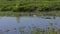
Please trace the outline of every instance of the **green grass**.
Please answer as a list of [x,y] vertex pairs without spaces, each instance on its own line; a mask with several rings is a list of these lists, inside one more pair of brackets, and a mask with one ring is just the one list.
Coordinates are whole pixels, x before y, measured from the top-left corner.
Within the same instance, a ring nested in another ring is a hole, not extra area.
[[[0,16],[23,16],[28,15],[32,13],[33,14],[40,15],[38,16],[42,15],[55,16],[60,16],[60,11],[56,11],[46,12],[40,12],[37,10],[34,12],[28,13],[30,12],[13,12],[13,10],[15,10],[20,7],[24,7],[27,8],[32,6],[36,6],[40,8],[53,6],[58,5],[56,6],[60,7],[60,0],[11,0],[13,1],[5,0],[0,0],[0,12]],[[6,9],[11,11],[3,12],[1,10],[4,9],[5,6],[5,10]],[[13,9],[10,9],[11,8]]]
[[31,16],[35,15],[38,16],[60,16],[60,11],[53,11],[55,12],[52,11],[50,12],[0,12],[0,16]]

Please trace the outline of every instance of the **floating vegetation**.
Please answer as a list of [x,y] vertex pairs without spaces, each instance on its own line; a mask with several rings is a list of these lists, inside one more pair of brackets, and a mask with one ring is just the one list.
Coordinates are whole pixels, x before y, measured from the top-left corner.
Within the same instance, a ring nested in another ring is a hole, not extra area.
[[17,30],[15,27],[14,29],[15,33]]
[[11,30],[8,29],[3,32],[9,32]]
[[[33,26],[27,26],[29,27],[23,26],[19,27],[18,30],[20,33],[21,34],[60,34],[60,27],[59,29],[57,25],[56,24],[53,28],[52,25],[53,27],[53,23],[50,21],[48,25],[50,27],[46,28],[48,29],[42,28],[33,24],[31,25]],[[1,34],[1,33],[4,34],[4,32],[8,32],[7,33],[11,30],[8,29],[3,32],[2,30],[0,30],[0,33]],[[16,30],[18,29],[14,28],[15,31],[18,31]],[[26,29],[26,30],[25,31],[25,29]]]
[[4,31],[0,30],[0,34],[4,34]]
[[54,25],[53,24],[52,21],[49,22],[50,26]]
[[[60,32],[58,27],[54,26],[56,27],[52,27],[53,25],[53,23],[51,21],[48,26],[52,26],[47,28],[49,29],[43,29],[37,26],[32,25],[32,27],[29,27],[27,28],[31,30],[27,30],[29,31],[27,33],[30,34],[58,34]],[[26,33],[26,31],[25,32],[24,28],[21,28],[19,32],[20,32],[20,34]]]
[[13,29],[16,30],[16,28]]

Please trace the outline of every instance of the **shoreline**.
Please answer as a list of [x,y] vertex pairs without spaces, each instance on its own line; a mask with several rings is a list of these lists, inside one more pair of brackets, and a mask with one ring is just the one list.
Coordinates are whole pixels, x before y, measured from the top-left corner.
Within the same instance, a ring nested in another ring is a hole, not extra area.
[[41,16],[60,16],[60,11],[53,11],[49,12],[0,12],[0,16],[34,16],[32,15]]

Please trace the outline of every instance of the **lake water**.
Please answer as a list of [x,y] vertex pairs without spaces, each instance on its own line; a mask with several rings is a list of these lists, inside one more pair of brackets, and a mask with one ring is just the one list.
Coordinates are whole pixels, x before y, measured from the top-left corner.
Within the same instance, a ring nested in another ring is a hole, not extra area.
[[[16,17],[12,17],[2,16],[4,17],[0,17],[0,34],[20,34],[19,29],[19,28],[23,27],[21,28],[27,28],[25,29],[26,31],[28,27],[31,26],[35,25],[36,26],[43,28],[47,28],[49,23],[49,22],[53,22],[53,28],[55,24],[56,25],[59,27],[60,27],[60,17],[47,16],[24,16]],[[8,33],[8,31],[9,31],[9,32]],[[25,34],[25,33],[24,32],[24,34]]]

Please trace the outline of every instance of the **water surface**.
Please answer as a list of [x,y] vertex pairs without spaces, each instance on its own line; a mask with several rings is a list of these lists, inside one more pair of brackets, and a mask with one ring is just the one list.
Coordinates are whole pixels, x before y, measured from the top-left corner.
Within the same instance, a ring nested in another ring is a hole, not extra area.
[[19,29],[19,28],[23,27],[26,28],[26,30],[25,28],[26,32],[28,27],[34,25],[42,28],[46,28],[50,26],[48,26],[49,24],[49,22],[53,22],[53,28],[56,24],[56,26],[60,27],[60,17],[47,16],[25,16],[15,17],[11,17],[3,16],[5,17],[0,17],[0,33],[5,34],[20,34]]

